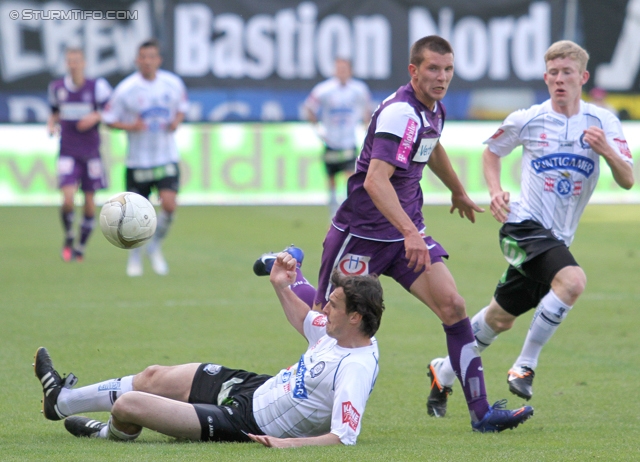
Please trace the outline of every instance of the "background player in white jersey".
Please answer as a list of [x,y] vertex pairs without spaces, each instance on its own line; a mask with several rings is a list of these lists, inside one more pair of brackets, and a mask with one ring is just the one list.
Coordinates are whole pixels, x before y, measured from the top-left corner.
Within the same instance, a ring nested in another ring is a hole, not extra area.
[[[504,224],[500,230],[500,245],[509,266],[499,282],[490,304],[473,317],[472,324],[478,345],[482,351],[495,340],[498,334],[511,328],[516,318],[526,312],[537,307],[520,355],[508,373],[508,383],[511,392],[527,400],[533,396],[532,383],[541,351],[576,302],[586,285],[586,276],[569,250],[581,216],[598,181],[600,158],[604,159],[617,183],[626,190],[633,186],[632,158],[619,121],[609,110],[581,101],[582,87],[589,79],[587,52],[572,41],[560,41],[553,44],[545,53],[546,69],[544,76],[551,98],[542,104],[510,114],[493,136],[487,140],[483,156],[484,172],[491,196],[491,211],[496,220]],[[427,404],[431,415],[442,416],[446,410],[446,398],[455,380],[448,358],[437,358],[431,362],[429,373],[432,380],[432,390]],[[521,197],[511,203],[509,192],[502,189],[500,179],[500,161],[519,145],[523,145]]]
[[[61,254],[64,261],[82,261],[86,244],[94,226],[95,206],[94,198],[96,190],[106,188],[106,180],[100,153],[100,137],[99,132],[100,112],[112,93],[112,88],[104,78],[90,79],[85,78],[85,61],[82,49],[70,48],[64,53],[68,73],[62,78],[51,82],[48,89],[48,96],[51,107],[51,114],[48,120],[48,131],[52,136],[60,128],[60,154],[57,165],[58,183],[63,195],[63,203],[61,209],[61,219],[65,236]],[[83,219],[79,227],[79,237],[74,246],[75,235],[73,228],[75,203],[74,198],[79,185],[84,195]]]
[[342,276],[336,272],[333,278],[335,289],[322,314],[311,310],[307,304],[296,296],[290,287],[297,277],[296,260],[288,253],[280,253],[269,276],[289,323],[308,340],[308,347],[297,363],[281,371],[274,377],[230,369],[211,363],[194,363],[168,367],[152,365],[137,375],[110,380],[72,390],[76,378],[70,375],[63,381],[57,373],[45,348],[38,348],[34,366],[36,375],[43,385],[43,413],[48,420],[57,420],[83,412],[110,411],[111,419],[105,423],[78,416],[67,417],[64,427],[76,436],[131,440],[136,438],[144,427],[175,437],[207,441],[256,441],[271,447],[291,447],[308,445],[355,444],[368,398],[376,381],[379,355],[375,337],[384,309],[382,287],[375,276]]
[[336,175],[342,171],[349,177],[354,171],[356,158],[358,154],[358,149],[356,137],[356,129],[360,123],[368,124],[371,117],[371,96],[367,85],[362,81],[352,78],[351,63],[345,59],[337,58],[335,62],[335,73],[333,77],[320,83],[315,86],[305,102],[304,108],[307,119],[316,125],[318,133],[325,145],[323,160],[328,178],[330,215],[334,215],[338,205],[336,191]]
[[[174,135],[175,131],[184,118],[188,105],[185,85],[177,75],[160,69],[162,62],[157,41],[151,40],[139,45],[136,61],[138,71],[123,80],[116,88],[103,116],[103,121],[113,128],[127,130],[128,146],[126,162],[126,189],[140,194],[148,198],[153,188],[157,190],[161,205],[156,232],[147,247],[147,252],[154,270],[157,274],[164,275],[168,274],[168,266],[161,251],[161,244],[169,229],[177,206],[176,199],[179,187],[179,155]],[[143,272],[141,247],[130,251],[127,269],[128,276],[140,276]]]

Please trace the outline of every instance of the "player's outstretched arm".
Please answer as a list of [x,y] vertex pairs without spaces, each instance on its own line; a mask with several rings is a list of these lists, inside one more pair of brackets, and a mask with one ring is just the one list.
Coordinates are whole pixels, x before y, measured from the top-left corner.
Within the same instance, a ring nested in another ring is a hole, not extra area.
[[258,435],[248,434],[249,438],[267,447],[280,448],[289,448],[316,445],[314,446],[323,446],[340,444],[341,442],[338,436],[332,433],[327,434],[314,437],[298,438],[279,438],[263,435]]
[[634,183],[633,170],[632,166],[621,158],[618,154],[609,144],[606,137],[606,133],[601,129],[591,125],[584,133],[584,141],[588,143],[597,154],[604,157],[612,172],[614,179],[618,185],[627,190],[631,188]]
[[288,321],[300,334],[304,336],[304,321],[310,310],[307,304],[303,301],[288,287],[296,281],[296,260],[288,252],[281,252],[276,258],[270,274],[270,280],[281,304]]
[[500,178],[501,168],[501,158],[495,154],[487,147],[483,153],[483,170],[486,182],[490,193],[491,201],[490,209],[492,214],[496,220],[502,223],[506,221],[510,208],[509,203],[510,197],[510,193],[502,190]]
[[485,211],[472,201],[468,196],[464,188],[452,166],[450,161],[443,146],[438,142],[431,155],[428,162],[428,166],[434,173],[452,193],[452,206],[449,213],[453,213],[457,209],[461,218],[465,217],[474,224],[475,220],[475,212],[481,213]]

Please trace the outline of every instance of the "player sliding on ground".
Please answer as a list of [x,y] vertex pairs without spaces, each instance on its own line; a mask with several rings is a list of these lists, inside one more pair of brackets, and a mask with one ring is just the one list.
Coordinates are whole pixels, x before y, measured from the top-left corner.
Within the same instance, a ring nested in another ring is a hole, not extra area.
[[[379,352],[374,335],[378,329],[384,308],[382,288],[375,276],[343,276],[336,273],[332,279],[335,289],[322,313],[314,311],[290,289],[297,276],[296,260],[284,251],[277,258],[271,270],[270,279],[290,324],[308,340],[308,347],[297,362],[273,377],[224,367],[210,363],[194,363],[168,367],[150,366],[140,373],[74,389],[72,375],[63,380],[55,370],[47,350],[40,347],[36,353],[34,369],[44,391],[43,412],[48,420],[65,419],[65,428],[75,436],[105,438],[116,440],[135,440],[144,427],[175,437],[206,441],[248,442],[252,440],[270,447],[292,447],[309,445],[354,444],[361,429],[361,419],[378,373]],[[111,418],[106,423],[73,414],[100,411],[111,411]]]

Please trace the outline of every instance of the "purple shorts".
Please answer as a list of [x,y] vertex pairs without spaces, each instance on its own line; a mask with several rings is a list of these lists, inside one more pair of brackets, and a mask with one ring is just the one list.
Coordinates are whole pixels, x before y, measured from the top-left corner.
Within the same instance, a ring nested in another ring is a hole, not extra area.
[[87,192],[92,192],[97,190],[106,188],[107,184],[105,177],[101,159],[100,158],[82,159],[61,155],[58,160],[57,168],[58,172],[58,184],[59,188],[70,185],[80,185],[81,190]]
[[[324,241],[322,258],[315,304],[325,305],[332,290],[330,282],[330,277],[334,268],[338,268],[343,274],[362,275],[368,274],[385,275],[394,279],[408,291],[411,286],[424,270],[417,272],[408,267],[409,260],[405,256],[404,241],[376,241],[357,237],[349,233],[348,229],[343,232],[331,225]],[[429,250],[432,264],[439,262],[448,257],[446,250],[430,236],[425,236],[424,240]]]

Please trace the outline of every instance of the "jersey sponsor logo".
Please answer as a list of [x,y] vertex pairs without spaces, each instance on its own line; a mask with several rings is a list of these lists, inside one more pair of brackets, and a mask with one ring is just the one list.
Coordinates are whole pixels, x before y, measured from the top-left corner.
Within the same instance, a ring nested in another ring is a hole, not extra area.
[[564,126],[565,124],[565,122],[550,115],[548,115],[544,118],[547,120],[555,124],[560,126]]
[[338,268],[343,274],[348,275],[365,275],[369,274],[369,265],[370,257],[363,256],[351,254],[347,254],[338,262]]
[[558,153],[556,154],[550,154],[531,161],[531,165],[537,173],[554,170],[572,170],[581,173],[587,178],[594,172],[595,164],[593,160],[587,157],[579,155],[566,153]]
[[318,327],[322,327],[326,326],[327,322],[327,318],[325,315],[321,315],[314,318],[312,322],[312,325]]
[[222,366],[214,364],[207,364],[203,369],[204,372],[210,375],[217,375],[221,370]]
[[570,178],[561,178],[556,182],[555,191],[560,197],[565,197],[570,195],[573,191],[573,183]]
[[360,419],[361,415],[360,414],[350,401],[342,402],[342,422],[348,424],[351,429],[355,431],[357,429]]
[[504,134],[504,130],[502,129],[498,129],[491,137],[490,139],[494,139],[494,140],[498,138],[503,134]]
[[433,150],[439,141],[439,137],[437,138],[423,138],[412,160],[415,162],[423,163],[427,163]]
[[306,366],[304,360],[304,355],[302,355],[299,361],[295,377],[295,385],[293,390],[293,394],[295,398],[302,399],[308,399],[308,395],[307,390],[305,384],[304,376],[306,372]]
[[562,147],[569,147],[573,146],[574,142],[570,140],[565,140],[567,141],[560,141],[559,146]]
[[540,135],[540,139],[545,140],[547,139],[547,134],[545,133],[541,133]]
[[622,154],[626,157],[630,159],[632,159],[632,155],[627,143],[628,142],[624,139],[615,138],[613,139],[621,153]]
[[409,119],[403,136],[398,147],[396,155],[396,160],[403,163],[408,163],[409,155],[412,149],[415,135],[419,124],[412,119]]
[[545,178],[544,187],[544,191],[551,192],[552,192],[554,188],[555,180],[554,178],[546,177]]
[[582,190],[582,181],[573,181],[569,178],[561,178],[556,181],[556,179],[547,177],[544,183],[544,192],[556,192],[559,196],[564,197],[568,196],[570,194],[574,196],[580,195]]
[[322,361],[318,363],[312,368],[311,367],[310,374],[311,378],[314,378],[321,374],[325,368],[325,363],[326,362]]

